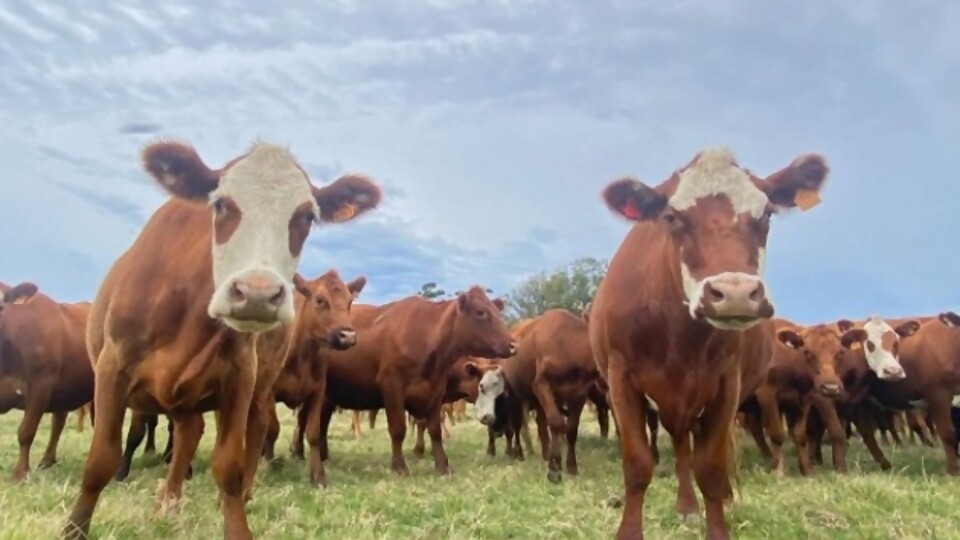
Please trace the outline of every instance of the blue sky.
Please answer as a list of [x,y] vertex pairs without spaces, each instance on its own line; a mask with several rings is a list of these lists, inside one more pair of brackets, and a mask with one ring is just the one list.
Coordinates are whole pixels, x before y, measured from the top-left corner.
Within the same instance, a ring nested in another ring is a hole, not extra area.
[[777,219],[770,237],[767,277],[780,315],[803,322],[869,315],[913,315],[960,307],[960,268],[955,225],[960,193],[960,6],[957,2],[677,0],[673,1],[401,0],[262,3],[254,2],[116,1],[81,10],[72,3],[0,1],[0,242],[4,243],[0,280],[34,280],[57,299],[90,299],[111,263],[129,244],[164,196],[139,168],[138,151],[150,139],[163,135],[191,141],[212,167],[241,153],[256,138],[289,145],[319,184],[351,169],[373,174],[387,189],[383,209],[354,224],[315,230],[300,269],[308,275],[336,266],[347,277],[363,273],[370,280],[362,300],[373,303],[409,294],[431,280],[451,291],[478,282],[504,292],[526,276],[582,255],[610,257],[628,229],[603,208],[598,194],[608,181],[628,173],[656,184],[703,146],[730,145],[745,166],[761,174],[773,172],[804,151],[826,155],[833,169],[819,208]]

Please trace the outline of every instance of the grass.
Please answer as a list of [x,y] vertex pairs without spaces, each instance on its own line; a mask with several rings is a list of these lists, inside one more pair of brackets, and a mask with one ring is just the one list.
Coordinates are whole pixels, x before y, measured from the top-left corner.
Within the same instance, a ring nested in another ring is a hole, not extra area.
[[[330,487],[322,492],[308,486],[304,463],[288,459],[260,469],[257,493],[247,512],[256,538],[406,539],[613,538],[622,510],[608,507],[609,498],[622,494],[622,478],[615,439],[601,440],[592,414],[586,414],[579,447],[581,476],[564,478],[562,485],[549,484],[541,461],[509,462],[502,456],[503,440],[498,440],[498,457],[485,457],[486,434],[477,422],[456,425],[446,446],[456,473],[448,479],[435,474],[430,456],[420,461],[408,454],[412,476],[398,479],[389,470],[389,441],[382,413],[375,431],[365,430],[362,439],[353,439],[348,414],[337,414],[331,429],[331,459],[327,469]],[[798,478],[789,442],[787,447],[791,468],[783,479],[770,474],[752,443],[742,439],[742,498],[727,515],[734,537],[746,539],[879,539],[960,538],[960,492],[956,480],[945,476],[941,449],[910,446],[884,448],[896,466],[891,473],[880,472],[859,440],[852,440],[848,456],[851,472],[840,476],[821,466],[813,479]],[[221,538],[223,525],[216,503],[216,487],[209,470],[213,423],[211,418],[195,462],[195,477],[185,485],[183,503],[178,514],[159,516],[154,513],[154,497],[165,471],[156,458],[137,455],[129,481],[110,484],[101,498],[91,531],[94,539]],[[0,539],[56,538],[75,497],[92,430],[76,433],[72,416],[61,442],[58,465],[49,470],[35,472],[21,485],[8,480],[17,455],[16,434],[20,413],[0,416]],[[703,538],[702,524],[681,524],[673,510],[676,486],[669,443],[661,437],[661,449],[667,449],[647,496],[645,523],[648,539]],[[283,432],[277,452],[285,457],[292,415],[282,409]],[[49,420],[45,420],[34,447],[33,458],[36,464],[46,443]],[[166,442],[165,422],[160,423],[158,447]],[[409,432],[406,449],[413,447]]]

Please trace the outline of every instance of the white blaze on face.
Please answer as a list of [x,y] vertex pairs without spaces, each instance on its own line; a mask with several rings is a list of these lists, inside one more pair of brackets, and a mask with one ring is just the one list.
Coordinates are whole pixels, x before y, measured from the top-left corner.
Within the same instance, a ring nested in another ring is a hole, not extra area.
[[[733,154],[726,148],[704,149],[692,165],[679,174],[679,180],[676,190],[669,200],[669,206],[677,211],[689,210],[694,207],[699,199],[724,194],[732,204],[735,221],[743,213],[757,220],[764,215],[769,203],[767,195],[755,185],[750,176],[736,164]],[[697,280],[683,261],[683,254],[681,250],[681,271],[682,283],[691,316],[695,318],[707,280],[738,276],[749,279],[762,278],[765,265],[765,251],[762,247],[758,254],[758,274],[754,276],[737,273],[725,273]]]
[[888,331],[899,341],[899,336],[891,326],[879,317],[872,317],[864,323],[863,328],[867,333],[867,340],[864,347],[865,358],[870,369],[882,378],[886,377],[885,372],[903,372],[902,367],[896,355],[883,347],[883,337]]
[[502,368],[499,367],[485,373],[480,380],[478,395],[475,405],[477,419],[482,422],[485,417],[492,421],[496,418],[495,409],[496,398],[502,394],[505,390],[505,379]]
[[264,276],[283,284],[287,293],[278,313],[281,323],[289,323],[294,317],[293,295],[291,283],[300,259],[291,254],[289,243],[289,223],[296,209],[305,203],[312,203],[315,216],[319,216],[319,209],[313,196],[310,184],[294,158],[285,148],[259,143],[248,155],[236,163],[221,177],[218,189],[210,195],[212,201],[228,195],[241,211],[240,223],[227,242],[221,245],[213,244],[213,270],[215,289],[209,310],[212,317],[229,312],[229,287],[234,281],[255,276]]

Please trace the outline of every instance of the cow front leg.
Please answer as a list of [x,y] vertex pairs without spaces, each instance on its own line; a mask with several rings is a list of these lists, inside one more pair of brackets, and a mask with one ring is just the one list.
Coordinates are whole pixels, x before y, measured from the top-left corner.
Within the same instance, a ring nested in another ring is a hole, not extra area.
[[68,412],[58,412],[52,414],[52,423],[50,436],[48,445],[38,466],[39,469],[46,469],[51,467],[57,463],[57,452],[59,441],[66,424]]

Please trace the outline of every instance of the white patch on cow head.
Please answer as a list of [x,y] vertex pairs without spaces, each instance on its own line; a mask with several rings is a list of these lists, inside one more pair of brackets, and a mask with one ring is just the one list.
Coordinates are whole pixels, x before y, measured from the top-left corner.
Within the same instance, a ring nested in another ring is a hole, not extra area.
[[883,336],[888,332],[894,336],[895,342],[899,342],[899,336],[891,326],[878,316],[872,316],[863,325],[863,329],[867,334],[867,341],[863,344],[865,358],[870,369],[881,379],[895,378],[902,379],[903,369],[897,356],[894,352],[883,347]]
[[960,395],[954,395],[952,401],[952,407],[959,408],[960,408]]
[[492,425],[496,419],[495,408],[496,399],[505,391],[506,385],[505,377],[501,366],[487,372],[483,375],[479,382],[478,396],[475,404],[477,420],[486,425]]
[[754,184],[753,180],[744,170],[737,166],[732,152],[726,148],[712,148],[701,151],[692,165],[679,174],[679,182],[674,193],[669,200],[669,206],[679,211],[694,207],[699,199],[722,194],[728,198],[734,209],[735,217],[745,212],[756,219],[762,217],[767,208],[769,200],[766,194]]
[[277,313],[278,323],[290,323],[294,317],[292,282],[300,258],[290,252],[290,222],[295,210],[305,204],[311,205],[314,216],[319,216],[319,209],[312,193],[309,181],[293,156],[285,148],[266,144],[257,144],[246,156],[236,162],[221,176],[218,188],[209,196],[212,203],[223,197],[229,197],[240,211],[241,217],[239,224],[224,244],[213,244],[213,270],[215,289],[208,311],[211,317],[221,319],[230,327],[240,331],[265,331],[278,324],[240,321],[231,318],[231,287],[240,281],[254,279],[281,286],[285,293]]

